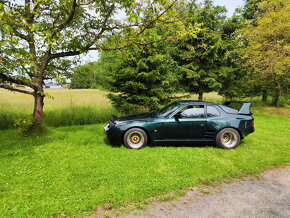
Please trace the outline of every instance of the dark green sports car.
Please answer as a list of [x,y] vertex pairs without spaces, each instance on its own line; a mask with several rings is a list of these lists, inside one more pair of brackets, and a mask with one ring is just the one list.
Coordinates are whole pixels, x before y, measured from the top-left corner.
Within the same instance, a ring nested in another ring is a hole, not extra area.
[[[181,145],[198,143],[199,144],[216,144],[219,148],[234,149],[240,144],[240,140],[250,133],[254,132],[254,120],[250,111],[250,107],[251,103],[243,102],[226,102],[221,105],[209,102],[187,101],[177,101],[165,107],[157,112],[132,115],[118,118],[113,115],[104,129],[110,142],[117,145],[122,144],[131,149],[139,149],[149,144],[153,145],[162,144],[172,145],[176,144]],[[234,109],[231,104],[241,104],[240,110]]]

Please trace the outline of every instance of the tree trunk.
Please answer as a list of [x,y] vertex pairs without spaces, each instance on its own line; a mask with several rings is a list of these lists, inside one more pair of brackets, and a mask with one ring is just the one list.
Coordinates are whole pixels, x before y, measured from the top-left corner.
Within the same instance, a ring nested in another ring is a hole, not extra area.
[[201,91],[199,91],[198,96],[198,100],[201,101],[203,100],[203,92]]
[[44,100],[44,96],[39,93],[36,92],[34,96],[35,100],[34,107],[33,117],[38,120],[41,125],[43,118],[43,112]]
[[281,93],[281,89],[280,86],[276,88],[275,91],[275,99],[274,104],[275,106],[279,106],[280,104]]
[[267,90],[262,90],[262,102],[266,103],[267,101],[267,99],[268,95]]

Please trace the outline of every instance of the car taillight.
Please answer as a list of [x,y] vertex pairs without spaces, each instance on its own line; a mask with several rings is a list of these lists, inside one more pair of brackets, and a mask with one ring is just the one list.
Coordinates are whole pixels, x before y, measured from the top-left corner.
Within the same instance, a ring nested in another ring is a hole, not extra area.
[[252,127],[254,127],[254,119],[252,122]]

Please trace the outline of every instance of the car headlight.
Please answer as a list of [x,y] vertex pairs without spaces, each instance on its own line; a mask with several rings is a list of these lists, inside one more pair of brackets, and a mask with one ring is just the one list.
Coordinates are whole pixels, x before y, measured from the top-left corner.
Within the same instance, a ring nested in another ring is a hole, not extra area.
[[104,127],[104,131],[107,132],[108,131],[110,127],[109,123]]

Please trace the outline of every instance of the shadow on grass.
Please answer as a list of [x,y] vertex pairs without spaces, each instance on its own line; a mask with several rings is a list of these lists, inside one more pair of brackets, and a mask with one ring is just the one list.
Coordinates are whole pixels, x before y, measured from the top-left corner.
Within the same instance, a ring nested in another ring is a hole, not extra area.
[[[189,143],[185,144],[153,144],[145,145],[152,148],[157,147],[195,147],[202,148],[211,147],[219,149],[219,148],[216,147],[215,144],[206,144],[192,143]],[[103,141],[105,145],[115,148],[126,147],[122,144],[117,145],[115,144],[111,144],[107,138],[105,137]]]
[[[215,143],[208,144],[192,143],[189,143],[185,144],[153,144],[145,145],[152,148],[157,147],[190,147],[203,148],[207,148],[207,147],[211,148],[222,149],[215,145]],[[104,145],[105,144],[108,146],[115,148],[126,147],[122,144],[118,145],[111,144],[107,138],[106,136],[103,141],[104,141]],[[243,140],[242,139],[238,147],[241,147],[245,145]]]
[[[6,152],[13,154],[11,153],[18,154],[23,152],[26,153],[30,153],[32,154],[35,147],[38,147],[48,143],[52,141],[52,138],[51,133],[48,129],[45,134],[26,136],[23,136],[20,130],[6,130],[4,136],[3,134],[2,139],[0,142],[0,152],[3,156]],[[1,139],[1,134],[0,137]]]

